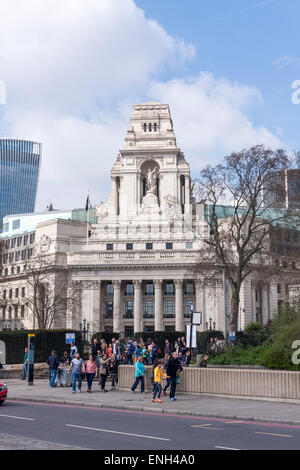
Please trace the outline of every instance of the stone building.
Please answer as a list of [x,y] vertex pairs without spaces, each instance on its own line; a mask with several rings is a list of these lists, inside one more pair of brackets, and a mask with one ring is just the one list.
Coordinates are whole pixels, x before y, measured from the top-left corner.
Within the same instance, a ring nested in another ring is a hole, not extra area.
[[[65,313],[58,316],[54,326],[78,329],[84,319],[89,323],[91,332],[104,331],[119,332],[126,336],[143,331],[183,331],[190,321],[191,307],[203,313],[202,329],[214,324],[216,329],[224,329],[225,308],[229,303],[229,288],[224,296],[222,276],[214,288],[203,286],[194,276],[192,266],[201,243],[195,233],[205,233],[208,229],[205,217],[205,208],[203,204],[196,204],[192,197],[190,167],[182,151],[177,147],[169,105],[150,102],[134,106],[123,149],[119,151],[111,172],[111,191],[108,201],[99,203],[93,210],[90,226],[75,212],[67,219],[55,218],[37,223],[33,232],[35,251],[53,259],[56,265],[65,271],[68,281],[66,295],[73,299]],[[2,306],[0,313],[0,328],[30,328],[36,325],[26,302],[26,274],[23,256],[17,255],[17,251],[23,251],[26,259],[30,246],[22,250],[16,247],[16,241],[8,244],[7,240],[15,238],[20,245],[28,234],[24,233],[10,238],[4,235],[4,252],[0,286]],[[259,287],[254,278],[247,278],[241,291],[239,328],[243,329],[251,320],[266,323],[277,311],[279,302],[286,299],[274,281]]]

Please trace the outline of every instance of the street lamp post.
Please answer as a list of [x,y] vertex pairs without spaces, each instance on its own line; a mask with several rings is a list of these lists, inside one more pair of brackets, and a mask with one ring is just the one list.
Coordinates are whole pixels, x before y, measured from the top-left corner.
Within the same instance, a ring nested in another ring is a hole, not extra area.
[[79,326],[83,339],[83,349],[85,353],[85,351],[86,337],[87,339],[89,332],[89,323],[86,323],[86,319],[83,320],[83,326],[81,322]]

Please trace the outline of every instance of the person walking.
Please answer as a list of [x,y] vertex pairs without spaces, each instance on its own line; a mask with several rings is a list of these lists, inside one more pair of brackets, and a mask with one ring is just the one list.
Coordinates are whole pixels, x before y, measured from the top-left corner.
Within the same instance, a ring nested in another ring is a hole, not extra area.
[[132,357],[134,352],[135,352],[135,347],[132,341],[129,338],[126,349],[128,351],[126,352],[127,358],[127,363],[128,365],[132,365],[133,363]]
[[58,358],[55,350],[53,350],[51,354],[48,358],[47,363],[49,367],[50,376],[49,385],[51,388],[56,387],[56,383],[55,382],[58,371],[59,364],[59,360]]
[[76,343],[71,343],[70,354],[71,359],[72,361],[75,357],[77,352],[77,348],[75,344]]
[[177,373],[181,371],[182,371],[182,367],[178,359],[178,354],[175,352],[173,352],[169,361],[167,365],[166,372],[168,377],[169,375],[170,379],[170,385],[171,385],[169,397],[172,401],[176,400],[175,396],[177,380]]
[[131,388],[131,391],[134,392],[140,381],[141,383],[141,393],[145,393],[144,390],[145,383],[144,382],[145,371],[145,367],[143,363],[143,359],[140,355],[135,365],[135,381]]
[[88,387],[87,392],[91,394],[91,390],[94,377],[97,377],[97,365],[94,358],[92,354],[91,354],[88,361],[86,361],[85,365],[85,369],[87,381],[87,385]]
[[107,389],[106,391],[105,386],[108,374],[108,367],[109,363],[111,360],[111,358],[107,358],[107,354],[103,354],[101,359],[100,360],[100,374],[99,383],[101,386],[101,391],[103,392],[107,392]]
[[64,385],[67,386],[67,369],[70,363],[70,357],[68,352],[66,350],[63,354],[63,355],[59,361],[58,372],[57,376],[58,382],[59,382],[61,387]]
[[[162,362],[164,370],[168,369],[167,368],[168,363],[171,357],[172,357],[171,353],[167,354],[166,354]],[[163,394],[165,397],[167,393],[166,392],[169,387],[171,383],[171,380],[169,376],[166,381],[166,383],[163,389]]]
[[162,403],[162,401],[160,397],[161,395],[162,390],[161,381],[162,377],[167,378],[169,377],[162,371],[162,365],[161,361],[158,360],[157,364],[154,370],[154,390],[152,400],[154,402]]
[[76,352],[74,360],[73,358],[70,365],[70,367],[68,370],[68,375],[72,370],[72,393],[76,393],[76,383],[78,379],[78,392],[81,393],[82,375],[80,374],[85,373],[84,367],[84,362],[80,357],[80,353]]
[[97,356],[97,351],[101,349],[100,343],[98,341],[96,337],[93,341],[92,348],[92,354],[94,358]]
[[109,365],[109,375],[111,376],[112,382],[112,386],[111,390],[116,390],[116,385],[118,382],[118,369],[119,363],[116,354],[113,354],[111,358],[111,361]]
[[21,380],[25,380],[26,379],[28,364],[28,348],[26,347],[24,351],[23,365],[22,370],[22,376]]

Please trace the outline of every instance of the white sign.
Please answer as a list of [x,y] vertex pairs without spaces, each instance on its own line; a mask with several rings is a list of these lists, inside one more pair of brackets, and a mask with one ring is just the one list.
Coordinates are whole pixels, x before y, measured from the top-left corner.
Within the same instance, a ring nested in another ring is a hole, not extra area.
[[201,325],[202,323],[202,313],[200,312],[194,312],[193,315],[193,325]]
[[75,345],[75,333],[66,333],[66,344],[74,343]]
[[[192,341],[191,346],[192,348],[196,348],[197,347],[196,336],[196,325],[192,325]],[[191,325],[187,325],[186,328],[186,345],[189,349],[190,345],[190,333]]]
[[234,341],[236,340],[236,335],[234,331],[230,331],[229,334],[229,340]]

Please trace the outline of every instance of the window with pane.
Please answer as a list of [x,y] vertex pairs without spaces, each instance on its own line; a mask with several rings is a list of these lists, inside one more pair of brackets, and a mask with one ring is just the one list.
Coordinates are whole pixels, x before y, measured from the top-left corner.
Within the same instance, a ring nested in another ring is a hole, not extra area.
[[22,297],[25,297],[25,287],[22,287],[22,289],[21,293]]
[[133,243],[126,243],[126,250],[133,250]]
[[167,242],[166,245],[166,249],[173,249],[173,243],[171,242]]
[[9,263],[12,263],[14,258],[14,253],[12,252],[13,253],[9,253]]
[[16,251],[18,252],[15,252],[15,261],[19,261],[20,257],[20,251]]
[[19,229],[20,227],[20,219],[17,219],[13,221],[12,226],[13,230]]
[[7,239],[5,243],[5,247],[7,250],[10,246],[10,239],[9,239],[8,240]]
[[145,286],[145,294],[148,295],[153,295],[154,293],[154,286],[152,282],[147,282]]
[[8,311],[8,318],[11,319],[12,317],[12,308],[13,307],[9,306]]
[[152,250],[153,248],[153,243],[146,243],[146,250]]
[[154,302],[152,301],[146,301],[145,304],[145,316],[148,317],[154,317]]
[[185,290],[186,294],[194,294],[194,283],[190,282],[188,282],[187,281]]
[[190,317],[191,315],[192,305],[193,307],[194,302],[191,300],[186,300],[185,305],[185,317]]
[[6,314],[6,306],[2,306],[2,319],[5,320]]
[[12,299],[12,293],[13,293],[11,288],[10,290],[9,288],[9,299]]
[[30,236],[30,244],[34,243],[35,237],[35,233],[31,233]]
[[113,315],[113,301],[107,301],[106,304],[106,316],[108,317],[112,317]]
[[11,247],[14,248],[16,243],[16,238],[13,238],[11,241]]
[[23,320],[25,313],[25,306],[23,305],[21,305],[21,317]]
[[32,255],[32,253],[33,251],[31,247],[29,250],[28,248],[28,257],[29,259]]
[[5,301],[6,297],[6,290],[3,290],[3,298]]
[[128,318],[133,318],[133,301],[126,301],[125,304],[125,317]]
[[25,260],[26,256],[26,250],[22,250],[21,255],[21,259],[24,260]]
[[125,295],[131,295],[131,297],[134,293],[134,288],[133,283],[126,283],[125,290]]
[[26,245],[27,245],[28,241],[28,235],[24,235],[23,240],[23,244]]
[[167,282],[165,286],[165,291],[166,295],[174,295],[174,283],[172,282]]
[[191,250],[189,249],[193,249],[193,242],[186,242],[186,249]]
[[106,294],[109,295],[113,295],[113,284],[109,282],[106,285]]
[[17,318],[18,318],[18,307],[16,304],[14,307],[14,317]]
[[17,246],[20,247],[22,243],[22,237],[18,237],[17,240]]
[[174,302],[173,300],[166,300],[165,305],[165,316],[168,317],[174,317],[175,313]]
[[17,287],[15,290],[15,297],[18,298],[19,296],[19,290]]
[[113,244],[111,243],[107,243],[106,246],[106,250],[109,251],[113,251]]

